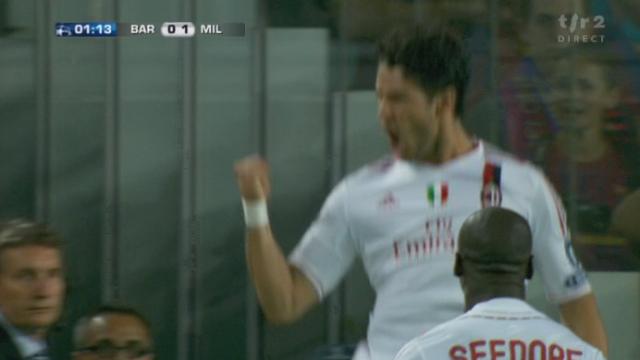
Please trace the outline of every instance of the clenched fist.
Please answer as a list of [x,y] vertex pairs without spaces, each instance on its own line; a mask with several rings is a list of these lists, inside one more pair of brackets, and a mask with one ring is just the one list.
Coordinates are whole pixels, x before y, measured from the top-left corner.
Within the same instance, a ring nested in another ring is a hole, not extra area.
[[263,158],[258,155],[253,155],[244,158],[235,163],[234,168],[238,185],[242,198],[248,201],[266,200],[270,194],[269,167],[267,162]]

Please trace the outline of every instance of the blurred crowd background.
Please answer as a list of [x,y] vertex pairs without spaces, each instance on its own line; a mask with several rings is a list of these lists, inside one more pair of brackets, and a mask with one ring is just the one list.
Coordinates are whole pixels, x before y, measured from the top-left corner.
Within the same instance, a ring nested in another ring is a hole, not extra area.
[[[250,152],[261,152],[271,161],[273,174],[272,223],[286,252],[293,247],[314,217],[329,189],[345,174],[388,151],[377,119],[374,89],[377,39],[398,24],[420,23],[448,25],[465,38],[472,60],[472,77],[466,101],[465,124],[474,134],[542,167],[566,206],[576,252],[590,274],[609,334],[611,359],[640,359],[640,165],[640,7],[634,0],[209,0],[50,0],[0,0],[0,218],[25,217],[47,222],[65,237],[69,291],[64,317],[58,329],[62,352],[68,349],[69,324],[100,303],[114,299],[134,305],[151,320],[159,359],[307,359],[330,345],[354,343],[364,335],[373,294],[359,265],[334,295],[301,322],[285,328],[266,325],[259,311],[245,269],[241,207],[232,172],[233,161]],[[245,22],[247,36],[238,38],[199,35],[187,40],[142,35],[114,38],[55,38],[54,22],[104,21],[140,24],[190,20],[195,23]],[[531,302],[549,311],[535,278],[529,293]]]

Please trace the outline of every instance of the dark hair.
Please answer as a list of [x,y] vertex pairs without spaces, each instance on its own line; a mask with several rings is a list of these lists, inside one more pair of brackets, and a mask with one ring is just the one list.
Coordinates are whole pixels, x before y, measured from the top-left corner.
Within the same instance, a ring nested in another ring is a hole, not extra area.
[[48,247],[60,250],[62,247],[62,240],[60,236],[46,225],[24,219],[13,219],[0,223],[0,255],[5,249],[34,245]]
[[464,108],[464,98],[470,75],[469,64],[469,57],[463,46],[462,41],[451,32],[439,27],[430,29],[417,25],[406,28],[399,28],[393,31],[381,40],[378,47],[378,53],[379,61],[383,62],[390,66],[401,66],[406,76],[416,80],[430,97],[450,86],[454,86],[456,91],[456,99],[455,112],[457,116],[462,116]]
[[93,318],[104,315],[121,315],[134,317],[140,321],[145,327],[150,337],[151,343],[153,344],[151,329],[151,324],[143,314],[132,307],[119,304],[109,303],[111,304],[104,304],[85,315],[78,320],[74,328],[74,334],[73,341],[76,348],[83,346],[84,338],[86,329],[89,323]]

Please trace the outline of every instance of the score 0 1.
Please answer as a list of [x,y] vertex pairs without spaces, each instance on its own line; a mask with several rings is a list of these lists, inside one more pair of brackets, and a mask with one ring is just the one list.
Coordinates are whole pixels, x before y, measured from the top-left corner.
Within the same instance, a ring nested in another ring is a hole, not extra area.
[[162,24],[161,32],[164,37],[191,37],[195,35],[195,25],[190,22],[166,22]]

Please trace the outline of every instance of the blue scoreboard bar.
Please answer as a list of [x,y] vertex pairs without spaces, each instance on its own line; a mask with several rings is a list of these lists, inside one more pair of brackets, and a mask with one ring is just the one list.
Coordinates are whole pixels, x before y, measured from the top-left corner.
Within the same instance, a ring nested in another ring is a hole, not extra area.
[[55,33],[57,37],[114,37],[118,35],[118,24],[115,22],[84,22],[80,23],[62,22],[58,22],[55,26]]

